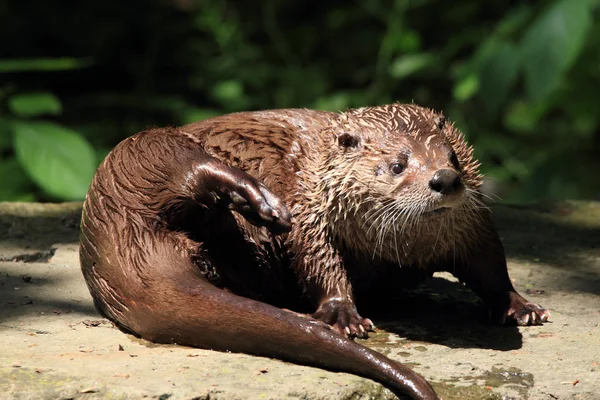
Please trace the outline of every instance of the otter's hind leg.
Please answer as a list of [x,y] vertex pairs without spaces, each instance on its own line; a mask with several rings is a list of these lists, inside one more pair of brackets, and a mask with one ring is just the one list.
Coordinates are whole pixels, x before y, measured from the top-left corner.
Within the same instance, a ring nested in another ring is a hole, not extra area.
[[223,206],[239,213],[252,224],[259,226],[265,226],[274,233],[282,233],[291,230],[291,214],[281,199],[275,195],[261,182],[238,168],[229,166],[218,160],[209,156],[201,155],[192,162],[185,179],[185,184],[181,187],[190,187],[192,200],[210,208],[216,206]]

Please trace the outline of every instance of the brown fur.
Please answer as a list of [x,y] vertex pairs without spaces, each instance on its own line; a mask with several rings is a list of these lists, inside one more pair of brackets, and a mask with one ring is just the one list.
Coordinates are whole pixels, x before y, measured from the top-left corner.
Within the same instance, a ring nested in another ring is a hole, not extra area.
[[[98,309],[121,327],[150,340],[266,355],[369,377],[410,398],[437,398],[425,380],[406,368],[343,337],[366,337],[372,321],[362,318],[355,308],[352,281],[356,274],[375,274],[390,266],[417,269],[426,275],[441,270],[450,270],[483,297],[499,320],[512,319],[522,324],[542,323],[549,316],[545,309],[527,302],[514,291],[507,274],[503,248],[481,199],[479,168],[461,134],[434,111],[413,105],[392,105],[359,109],[340,114],[307,110],[281,110],[231,114],[178,128],[152,130],[135,135],[119,144],[98,169],[84,205],[81,241],[81,260],[83,272]],[[331,325],[337,334],[316,321],[225,292],[207,282],[259,299],[289,272],[318,310],[312,316]],[[432,189],[433,176],[440,170],[455,178],[456,189],[444,194]],[[276,278],[251,287],[265,271]],[[402,173],[392,173],[394,164],[402,164]]]

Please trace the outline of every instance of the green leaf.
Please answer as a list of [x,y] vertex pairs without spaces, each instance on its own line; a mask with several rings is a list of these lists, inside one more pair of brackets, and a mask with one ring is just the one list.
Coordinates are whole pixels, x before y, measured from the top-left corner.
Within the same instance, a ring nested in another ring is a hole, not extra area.
[[90,145],[80,134],[65,127],[49,122],[14,122],[13,126],[15,151],[19,161],[26,171],[36,184],[50,194],[64,200],[80,200],[84,198],[96,168],[96,163],[94,150]]
[[522,101],[514,101],[509,107],[504,119],[504,123],[506,127],[513,131],[525,133],[533,132],[537,125],[539,118],[539,113],[535,111],[529,103]]
[[216,83],[211,92],[212,96],[222,107],[226,111],[237,111],[247,108],[250,102],[245,92],[243,83],[239,80],[226,80]]
[[526,87],[529,98],[535,103],[545,100],[560,84],[564,74],[572,65],[581,51],[592,22],[590,7],[590,2],[585,0],[561,0],[556,2],[539,17],[526,33],[521,44],[521,53],[525,69]]
[[0,151],[7,149],[12,147],[12,137],[10,129],[11,128],[10,121],[4,118],[0,117]]
[[92,59],[88,58],[36,58],[32,59],[14,59],[0,60],[0,73],[22,72],[37,71],[58,71],[78,69],[89,67],[93,64]]
[[35,187],[21,166],[15,158],[13,157],[4,160],[0,160],[0,182],[3,182],[0,186],[0,201],[31,201],[35,198],[32,192]]
[[425,68],[433,63],[435,59],[431,54],[423,53],[418,54],[410,54],[399,57],[390,65],[389,70],[390,75],[394,78],[399,79],[409,76]]
[[383,39],[387,42],[386,44],[389,51],[394,52],[404,52],[408,53],[420,51],[421,47],[421,35],[413,30],[398,29],[392,32],[388,32]]
[[180,122],[183,124],[188,124],[204,120],[213,117],[220,115],[219,111],[208,109],[204,109],[192,107],[183,109],[180,113]]
[[478,72],[479,76],[479,92],[490,116],[495,116],[504,102],[515,82],[518,75],[520,60],[520,54],[517,48],[511,43],[498,39],[491,39],[484,45],[479,56],[478,64],[479,68]]
[[341,93],[336,93],[326,96],[321,97],[316,100],[311,108],[328,111],[337,111],[344,110],[348,108],[350,104],[350,98],[349,94],[344,92],[339,92]]
[[212,91],[213,96],[220,102],[223,104],[226,104],[230,102],[236,102],[244,96],[244,91],[243,87],[239,81],[231,80],[226,80],[228,81],[223,81],[216,84]]
[[47,92],[34,92],[30,93],[24,93],[11,96],[8,101],[8,105],[11,111],[16,115],[20,117],[35,117],[46,114],[56,115],[62,113],[62,105],[59,99],[52,94]]
[[476,94],[479,88],[479,80],[477,74],[471,73],[460,80],[455,86],[453,91],[453,95],[456,100],[461,101],[465,101],[469,99]]
[[497,34],[503,37],[509,37],[513,35],[523,28],[531,16],[533,9],[532,5],[526,4],[521,4],[511,7],[509,12],[503,19],[502,18],[496,28]]

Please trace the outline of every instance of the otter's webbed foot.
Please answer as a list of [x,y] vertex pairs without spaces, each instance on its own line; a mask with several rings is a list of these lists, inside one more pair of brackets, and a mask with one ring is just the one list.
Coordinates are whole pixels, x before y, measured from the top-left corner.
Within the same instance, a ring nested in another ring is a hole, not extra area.
[[528,301],[517,293],[515,292],[509,292],[509,306],[503,310],[492,310],[492,319],[501,324],[510,323],[515,323],[520,326],[541,325],[549,320],[550,314],[548,310],[537,304]]
[[357,337],[364,339],[368,338],[368,331],[374,332],[374,324],[369,318],[363,318],[359,315],[355,306],[352,302],[345,300],[328,300],[320,305],[318,309],[311,317],[322,321],[332,326],[335,331],[344,336],[351,338]]
[[203,202],[223,205],[240,214],[251,223],[258,226],[265,226],[274,233],[290,232],[292,224],[292,215],[282,200],[268,189],[265,185],[253,177],[239,169],[228,166],[220,162],[213,162],[197,166],[201,171],[198,197]]

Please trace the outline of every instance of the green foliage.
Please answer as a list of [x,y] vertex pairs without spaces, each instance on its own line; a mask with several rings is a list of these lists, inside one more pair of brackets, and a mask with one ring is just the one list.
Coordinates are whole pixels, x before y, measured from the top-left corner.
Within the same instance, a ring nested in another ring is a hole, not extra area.
[[78,133],[56,124],[49,122],[27,122],[13,122],[14,146],[17,158],[34,182],[51,195],[67,200],[82,199],[85,195],[96,167],[94,149]]
[[521,50],[526,76],[526,87],[529,98],[534,102],[543,102],[559,85],[566,70],[571,67],[581,50],[587,36],[591,23],[591,2],[584,0],[575,1],[571,0],[562,0],[556,2],[537,19],[524,35]]
[[499,111],[514,85],[518,74],[521,59],[521,55],[517,47],[511,43],[502,39],[494,39],[485,42],[481,50],[478,69],[479,82],[480,82],[478,89],[490,117],[495,117]]
[[396,79],[401,79],[410,76],[435,63],[435,58],[432,54],[422,53],[410,54],[396,58],[389,66],[389,72],[390,76]]
[[445,112],[467,135],[483,165],[484,172],[494,181],[503,199],[525,201],[543,198],[592,198],[600,195],[600,182],[591,171],[600,171],[600,112],[600,25],[598,19],[600,0],[547,0],[539,2],[408,0],[370,0],[359,2],[308,1],[296,2],[238,2],[215,0],[166,0],[154,2],[81,1],[63,6],[40,0],[25,2],[8,0],[0,6],[0,38],[5,39],[0,67],[0,200],[49,200],[82,199],[98,162],[122,139],[149,126],[180,125],[233,111],[290,107],[303,107],[333,110],[398,101],[419,103]]
[[29,180],[23,169],[15,158],[11,158],[0,163],[0,182],[3,182],[0,186],[0,198],[4,200],[13,201],[31,201],[35,199],[33,192],[33,184]]
[[92,60],[71,58],[64,57],[62,58],[43,58],[21,59],[0,60],[0,73],[33,71],[62,71],[82,68],[90,65]]
[[[523,7],[510,11],[490,37],[481,43],[473,58],[461,68],[477,76],[477,95],[472,97],[472,101],[482,100],[487,113],[479,118],[466,117],[463,110],[467,107],[477,109],[476,105],[467,103],[457,107],[460,114],[465,119],[463,126],[476,146],[477,153],[487,166],[486,172],[508,187],[512,186],[517,190],[509,191],[509,199],[520,201],[549,197],[554,198],[598,197],[600,190],[599,181],[589,172],[598,170],[597,152],[599,148],[599,114],[589,106],[600,101],[598,90],[600,82],[598,71],[591,73],[589,60],[596,58],[599,42],[593,39],[598,35],[597,13],[598,1],[581,1],[559,0],[547,3],[538,9]],[[581,91],[577,94],[571,89],[577,85]],[[584,123],[578,124],[575,118],[581,118]]]
[[[62,102],[50,92],[19,92],[9,95],[7,90],[4,94],[8,111],[0,120],[0,151],[9,156],[0,158],[0,200],[27,201],[35,200],[34,184],[50,198],[64,200],[79,200],[84,198],[96,167],[95,152],[87,140],[78,133],[57,123],[31,119],[49,115],[56,116],[63,112]],[[55,60],[44,59],[36,61],[11,60],[0,62],[0,71],[19,67],[23,70],[55,70],[61,67],[68,69],[75,68],[78,64],[66,59]],[[12,154],[6,150],[13,148]]]
[[62,106],[60,102],[53,94],[44,92],[38,92],[36,93],[17,94],[10,97],[8,101],[8,106],[11,112],[19,117],[35,117],[47,114],[56,115],[62,113]]

